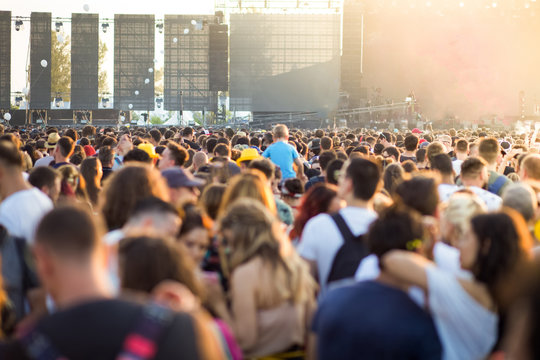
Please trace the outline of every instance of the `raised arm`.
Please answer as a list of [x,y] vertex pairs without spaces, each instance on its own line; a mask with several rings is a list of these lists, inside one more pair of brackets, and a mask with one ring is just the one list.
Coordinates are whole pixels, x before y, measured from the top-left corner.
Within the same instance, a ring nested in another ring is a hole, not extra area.
[[382,257],[381,262],[386,272],[395,277],[413,285],[420,287],[427,291],[427,281],[426,268],[434,264],[422,256],[412,252],[401,250],[393,250]]

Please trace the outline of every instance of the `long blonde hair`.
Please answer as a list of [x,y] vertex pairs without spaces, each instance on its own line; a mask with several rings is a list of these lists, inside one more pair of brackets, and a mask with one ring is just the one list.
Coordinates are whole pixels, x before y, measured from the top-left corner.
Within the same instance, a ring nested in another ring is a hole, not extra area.
[[289,300],[296,304],[308,301],[314,294],[315,284],[306,265],[292,248],[288,246],[281,225],[275,216],[268,211],[261,203],[247,199],[240,199],[233,203],[219,220],[220,231],[228,230],[231,235],[230,241],[231,253],[228,262],[232,271],[239,266],[255,259],[259,259],[270,270],[269,277],[270,281],[264,284],[275,301],[267,300],[272,303]]
[[233,177],[223,196],[218,215],[224,214],[232,203],[241,198],[247,198],[259,201],[263,205],[274,215],[277,214],[276,205],[270,187],[267,185],[262,173],[256,170],[251,170],[245,173],[237,175]]

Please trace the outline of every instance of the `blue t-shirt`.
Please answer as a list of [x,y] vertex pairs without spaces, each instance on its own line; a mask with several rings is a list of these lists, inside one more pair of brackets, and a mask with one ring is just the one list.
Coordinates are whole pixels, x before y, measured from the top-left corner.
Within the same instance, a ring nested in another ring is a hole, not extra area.
[[283,141],[279,141],[272,144],[263,152],[262,156],[269,159],[276,165],[280,167],[282,174],[282,179],[295,178],[296,174],[293,168],[293,164],[295,159],[299,157],[299,155],[295,148],[291,145]]
[[441,359],[442,349],[434,324],[429,314],[412,301],[406,293],[396,288],[374,281],[363,281],[353,285],[338,288],[329,292],[323,299],[314,319],[313,330],[317,335],[317,347],[318,359]]

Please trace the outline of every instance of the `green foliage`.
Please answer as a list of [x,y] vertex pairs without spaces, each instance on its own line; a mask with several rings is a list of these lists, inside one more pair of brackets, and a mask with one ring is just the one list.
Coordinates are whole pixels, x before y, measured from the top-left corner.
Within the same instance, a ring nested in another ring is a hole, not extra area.
[[104,64],[106,56],[108,49],[106,43],[99,41],[98,68],[99,73],[98,76],[98,93],[101,94],[110,93],[108,85],[108,76],[107,72],[104,68]]
[[[55,32],[51,32],[51,90],[53,97],[57,92],[62,97],[64,101],[68,101],[70,98],[71,72],[71,57],[69,49],[70,47],[70,38],[62,32],[59,33]],[[57,35],[59,34],[65,39],[62,43],[58,41]]]
[[155,115],[154,115],[150,117],[150,124],[155,125],[161,125],[165,123],[167,121],[162,119],[159,116]]
[[154,72],[154,81],[155,93],[158,94],[163,94],[164,92],[164,69],[165,68],[161,67],[160,68],[156,68]]

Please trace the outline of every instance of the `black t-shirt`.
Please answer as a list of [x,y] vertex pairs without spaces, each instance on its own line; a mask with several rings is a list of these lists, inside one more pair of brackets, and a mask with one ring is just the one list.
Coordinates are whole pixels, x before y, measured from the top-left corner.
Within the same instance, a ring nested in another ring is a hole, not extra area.
[[411,157],[407,156],[401,155],[400,160],[401,163],[406,162],[404,161],[410,160],[414,162],[415,163],[417,163],[417,158],[414,156]]
[[375,281],[363,281],[351,286],[347,286],[330,291],[320,304],[313,323],[313,330],[317,335],[317,359],[440,359],[442,355],[442,348],[433,322],[430,316],[409,298],[407,294],[400,290]]
[[201,149],[199,145],[195,142],[185,139],[183,139],[183,143],[187,145],[192,149],[198,151]]
[[[114,360],[122,350],[125,337],[134,331],[134,328],[140,320],[144,305],[122,300],[100,300],[75,306],[58,312],[44,318],[36,324],[36,330],[45,335],[58,353],[70,360]],[[177,313],[171,322],[164,328],[160,338],[157,342],[158,348],[155,360],[174,359],[200,359],[200,355],[197,346],[197,341],[194,329],[193,319],[185,313]],[[19,341],[0,344],[0,359],[7,360],[23,360],[30,359]]]

